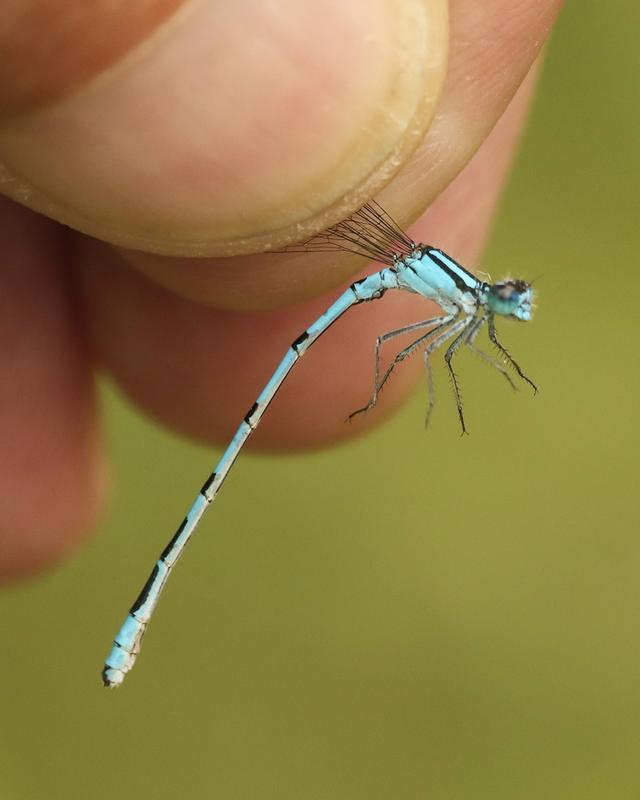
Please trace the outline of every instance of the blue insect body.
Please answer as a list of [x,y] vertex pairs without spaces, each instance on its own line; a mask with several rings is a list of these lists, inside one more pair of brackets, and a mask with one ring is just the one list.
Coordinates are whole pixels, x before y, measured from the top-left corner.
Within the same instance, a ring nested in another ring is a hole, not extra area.
[[[276,393],[297,361],[326,330],[353,305],[381,298],[389,290],[402,290],[418,294],[438,304],[444,314],[383,334],[376,341],[374,390],[368,403],[350,416],[364,412],[375,405],[380,391],[397,365],[420,347],[423,351],[429,386],[428,423],[434,403],[430,355],[449,341],[444,359],[451,378],[462,431],[466,431],[458,380],[451,365],[453,357],[462,344],[474,350],[474,342],[481,328],[486,324],[489,338],[500,354],[500,362],[476,350],[514,386],[505,366],[509,366],[536,391],[536,387],[497,339],[494,317],[503,316],[527,322],[532,316],[532,288],[526,281],[509,279],[493,284],[481,281],[441,250],[413,242],[377,204],[372,201],[351,217],[297,248],[306,251],[345,251],[354,252],[386,265],[383,269],[355,282],[313,323],[291,344],[275,371],[241,422],[229,445],[200,491],[187,515],[155,565],[149,578],[133,605],[108,654],[102,674],[104,685],[111,687],[120,685],[136,660],[144,634],[168,577],[203,515],[216,496],[247,439],[256,428]],[[425,331],[416,340],[399,352],[380,377],[380,347],[387,341],[412,331]]]

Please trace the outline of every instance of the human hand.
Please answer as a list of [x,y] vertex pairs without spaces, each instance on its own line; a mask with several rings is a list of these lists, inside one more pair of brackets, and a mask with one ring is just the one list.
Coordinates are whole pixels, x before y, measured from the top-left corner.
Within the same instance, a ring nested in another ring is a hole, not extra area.
[[[89,532],[104,502],[104,473],[92,376],[98,362],[143,410],[189,436],[220,442],[230,435],[291,340],[312,322],[362,264],[348,256],[250,254],[306,237],[352,212],[373,194],[403,224],[413,221],[440,195],[412,231],[413,238],[440,246],[470,265],[480,252],[525,114],[534,79],[530,71],[560,6],[560,0],[532,3],[509,0],[357,0],[302,4],[294,0],[232,4],[151,0],[130,4],[9,1],[0,38],[0,187],[9,198],[0,205],[3,257],[0,272],[0,452],[0,576],[16,576],[53,560]],[[345,414],[362,405],[370,388],[375,336],[424,315],[424,300],[397,295],[348,314],[295,370],[260,427],[257,442],[282,449],[327,443],[376,423],[377,412],[344,426]],[[387,409],[397,405],[413,384],[418,364],[403,369],[384,395]],[[451,40],[447,67],[447,4],[450,12]]]

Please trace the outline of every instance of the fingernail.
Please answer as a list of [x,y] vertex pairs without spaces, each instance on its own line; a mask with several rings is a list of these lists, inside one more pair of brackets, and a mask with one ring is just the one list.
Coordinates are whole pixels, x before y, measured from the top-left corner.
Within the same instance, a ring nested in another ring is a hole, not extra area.
[[295,0],[245,0],[241,3],[189,2],[152,37],[83,88],[40,109],[7,118],[0,127],[1,188],[10,195],[82,231],[122,246],[171,255],[229,255],[274,247],[325,227],[349,213],[385,184],[410,156],[429,126],[444,79],[448,41],[446,0],[332,0],[308,5]]
[[126,56],[129,51],[146,39],[183,4],[184,0],[136,0],[135,4],[122,0],[92,0],[91,4],[79,0],[21,0],[4,9],[0,34],[0,74],[11,75],[11,80],[0,81],[0,119],[30,111],[69,94]]

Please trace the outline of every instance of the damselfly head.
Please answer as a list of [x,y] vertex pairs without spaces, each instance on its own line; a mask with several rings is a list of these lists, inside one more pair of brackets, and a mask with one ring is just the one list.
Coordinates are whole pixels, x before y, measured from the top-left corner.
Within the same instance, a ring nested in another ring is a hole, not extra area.
[[487,307],[496,314],[513,317],[519,320],[526,321],[530,320],[532,315],[533,291],[530,284],[522,280],[506,279],[490,286],[486,298]]

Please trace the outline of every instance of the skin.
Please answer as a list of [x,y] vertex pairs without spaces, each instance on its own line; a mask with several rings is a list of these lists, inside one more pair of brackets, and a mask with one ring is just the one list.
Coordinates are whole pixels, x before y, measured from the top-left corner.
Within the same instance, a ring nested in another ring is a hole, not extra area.
[[[0,231],[3,253],[0,269],[0,442],[0,578],[17,578],[53,562],[89,534],[103,510],[107,470],[101,447],[94,384],[95,369],[106,370],[143,411],[189,436],[219,444],[227,440],[291,340],[324,310],[347,282],[372,268],[346,255],[259,253],[309,236],[376,196],[401,224],[410,225],[413,238],[440,246],[466,265],[476,265],[521,130],[534,84],[536,59],[561,5],[559,0],[388,0],[317,4],[281,0],[228,5],[203,1],[128,4],[10,1],[0,29],[0,75],[20,75],[0,87]],[[379,333],[438,313],[423,300],[391,294],[344,317],[296,368],[251,443],[280,451],[323,445],[366,430],[402,401],[421,374],[419,358],[400,370],[374,411],[345,426],[345,416],[368,399],[375,339]]]

